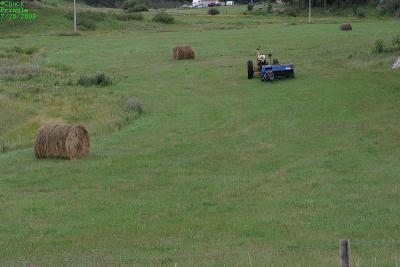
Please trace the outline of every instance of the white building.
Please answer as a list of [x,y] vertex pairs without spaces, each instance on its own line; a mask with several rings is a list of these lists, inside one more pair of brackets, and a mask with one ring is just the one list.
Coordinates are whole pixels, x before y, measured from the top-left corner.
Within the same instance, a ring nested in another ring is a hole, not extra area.
[[193,0],[192,2],[192,6],[195,7],[202,7],[202,0]]
[[208,4],[213,3],[219,3],[219,1],[217,0],[192,0],[192,6],[195,7],[208,7]]

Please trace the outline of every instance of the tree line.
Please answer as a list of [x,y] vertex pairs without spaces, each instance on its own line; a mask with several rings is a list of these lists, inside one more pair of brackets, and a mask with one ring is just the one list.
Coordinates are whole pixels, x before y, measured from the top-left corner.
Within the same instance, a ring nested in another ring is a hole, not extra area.
[[[312,7],[318,7],[327,9],[332,8],[352,8],[357,14],[357,8],[361,6],[368,5],[379,8],[382,12],[391,13],[400,12],[400,0],[311,0]],[[92,6],[122,8],[129,6],[130,10],[145,11],[143,7],[150,8],[167,8],[179,6],[185,3],[191,4],[191,0],[82,0],[87,4]],[[283,0],[286,5],[296,9],[301,9],[308,8],[309,0]],[[266,0],[262,1],[256,0],[236,0],[236,4],[248,4],[251,2],[255,3],[259,1],[259,3],[267,3],[277,1],[275,0]]]

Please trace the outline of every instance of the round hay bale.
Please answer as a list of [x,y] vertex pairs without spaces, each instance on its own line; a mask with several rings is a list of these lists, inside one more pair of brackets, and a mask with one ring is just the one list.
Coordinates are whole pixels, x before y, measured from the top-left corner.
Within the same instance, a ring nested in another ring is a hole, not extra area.
[[177,45],[179,46],[175,46],[173,49],[172,55],[173,59],[177,60],[190,59],[195,59],[195,53],[191,46],[189,45]]
[[57,124],[53,125],[45,125],[38,129],[34,143],[34,153],[37,158],[60,158],[73,159],[77,157],[83,156],[88,154],[90,149],[90,144],[89,133],[85,126],[81,124]]
[[353,30],[352,29],[352,25],[349,23],[344,23],[340,25],[340,30],[345,31]]

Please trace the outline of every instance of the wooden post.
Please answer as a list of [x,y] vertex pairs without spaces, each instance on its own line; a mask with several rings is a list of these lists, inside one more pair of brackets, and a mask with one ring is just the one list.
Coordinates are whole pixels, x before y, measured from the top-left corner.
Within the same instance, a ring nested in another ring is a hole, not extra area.
[[350,267],[349,254],[349,242],[347,239],[343,239],[341,240],[340,241],[340,267]]

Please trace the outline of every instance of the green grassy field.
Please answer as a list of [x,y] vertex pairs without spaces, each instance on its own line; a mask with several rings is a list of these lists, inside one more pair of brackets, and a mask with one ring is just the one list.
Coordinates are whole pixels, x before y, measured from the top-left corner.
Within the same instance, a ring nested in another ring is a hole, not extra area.
[[[4,153],[0,154],[0,266],[21,266],[31,263],[41,266],[236,266],[337,266],[339,238],[350,238],[353,266],[398,266],[400,262],[400,197],[399,175],[400,171],[400,73],[390,70],[390,65],[399,53],[371,54],[374,41],[382,38],[388,46],[392,37],[399,33],[399,21],[389,18],[352,19],[345,17],[317,17],[314,24],[308,25],[305,17],[247,16],[240,14],[241,7],[235,7],[231,13],[214,17],[204,16],[205,10],[171,11],[177,18],[176,25],[160,25],[149,21],[149,14],[143,22],[116,22],[112,20],[100,22],[97,31],[83,32],[81,36],[57,36],[69,29],[70,24],[61,8],[40,19],[30,30],[17,24],[11,29],[1,25],[4,35],[0,39],[2,55],[16,64],[37,64],[45,74],[28,77],[0,77],[0,134]],[[89,156],[78,160],[36,160],[32,153],[32,140],[38,126],[47,122],[85,122],[92,132],[92,150]],[[295,62],[297,79],[268,83],[247,79],[245,62],[253,57],[258,44],[282,62]],[[80,75],[103,70],[113,77],[113,85],[105,87],[85,87],[75,84]],[[170,54],[175,44],[192,44],[197,54],[197,60],[173,62]],[[138,96],[144,103],[144,115],[132,117],[122,110],[125,96]],[[33,55],[22,55],[6,49],[14,47],[38,48]],[[339,32],[339,23],[348,20],[353,22],[353,32]]]

